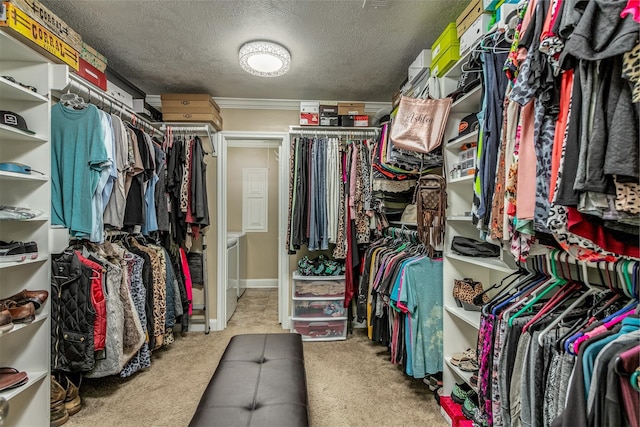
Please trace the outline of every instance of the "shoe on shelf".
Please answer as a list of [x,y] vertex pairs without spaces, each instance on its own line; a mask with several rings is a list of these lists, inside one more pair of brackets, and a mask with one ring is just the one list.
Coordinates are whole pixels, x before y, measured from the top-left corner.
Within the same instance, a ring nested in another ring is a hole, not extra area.
[[474,420],[477,410],[479,413],[479,409],[477,401],[477,394],[473,393],[473,394],[467,397],[462,404],[462,410],[463,414],[466,418],[470,420]]
[[468,360],[460,362],[459,366],[458,366],[460,370],[467,372],[476,372],[479,370],[479,366],[475,360]]
[[15,388],[23,385],[28,382],[28,376],[26,372],[10,367],[0,367],[0,391]]
[[65,406],[66,391],[55,379],[54,375],[51,375],[50,406],[50,427],[57,427],[66,423],[69,419],[69,414]]
[[13,329],[14,325],[12,321],[11,313],[7,310],[4,310],[0,311],[0,334],[6,332],[7,332]]
[[454,402],[462,405],[469,396],[475,393],[469,385],[465,383],[457,384],[452,388],[451,397]]
[[81,374],[73,373],[65,373],[59,372],[55,374],[56,381],[65,389],[65,394],[64,405],[69,415],[70,416],[74,415],[82,409],[82,403],[79,394],[79,389],[82,377]]
[[25,253],[24,245],[20,242],[6,242],[0,241],[0,262],[19,262],[23,261],[28,257]]
[[451,363],[455,366],[459,366],[459,364],[463,361],[472,360],[476,360],[476,354],[475,350],[469,348],[462,352],[452,354],[451,359]]
[[6,300],[0,304],[0,310],[6,310],[10,313],[11,319],[13,323],[31,323],[35,318],[35,308],[33,302],[28,302],[22,305],[19,305],[15,302],[11,300]]
[[38,290],[30,291],[25,289],[20,292],[14,295],[4,299],[0,299],[0,304],[10,301],[14,302],[18,305],[23,305],[29,302],[33,303],[34,307],[36,311],[40,310],[42,306],[46,301],[49,294],[47,290]]

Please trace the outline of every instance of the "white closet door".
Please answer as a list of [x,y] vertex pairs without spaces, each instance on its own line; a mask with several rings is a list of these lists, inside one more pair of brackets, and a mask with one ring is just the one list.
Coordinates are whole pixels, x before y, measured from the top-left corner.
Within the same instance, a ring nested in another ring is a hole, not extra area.
[[246,232],[268,232],[268,168],[243,168],[243,230]]

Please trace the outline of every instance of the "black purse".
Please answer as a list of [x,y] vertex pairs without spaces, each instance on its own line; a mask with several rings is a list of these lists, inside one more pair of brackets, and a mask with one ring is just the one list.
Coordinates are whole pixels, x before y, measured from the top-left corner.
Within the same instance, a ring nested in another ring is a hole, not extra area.
[[500,246],[489,243],[461,236],[455,236],[452,241],[451,248],[453,251],[461,255],[475,257],[500,257]]

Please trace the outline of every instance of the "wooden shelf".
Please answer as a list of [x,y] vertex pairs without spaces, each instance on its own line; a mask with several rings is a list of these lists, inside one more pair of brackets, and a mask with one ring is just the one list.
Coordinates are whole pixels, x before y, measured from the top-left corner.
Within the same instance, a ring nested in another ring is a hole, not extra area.
[[2,269],[21,266],[30,264],[39,263],[46,261],[50,258],[46,255],[39,254],[38,258],[34,259],[27,259],[23,261],[19,261],[0,263],[0,269]]
[[8,401],[9,401],[16,396],[32,387],[36,386],[40,381],[48,377],[49,373],[46,371],[27,371],[28,378],[28,382],[21,386],[11,389],[0,392],[0,397],[4,397]]
[[448,367],[461,379],[470,386],[473,390],[477,392],[478,391],[477,387],[472,386],[470,382],[471,377],[473,376],[473,372],[470,372],[464,371],[459,368],[451,363],[451,357],[447,356],[446,358],[445,356],[445,361]]
[[472,216],[460,215],[451,215],[446,218],[448,222],[449,221],[454,221],[467,222],[471,222],[472,220]]
[[452,104],[450,113],[476,113],[481,110],[482,87],[480,84],[479,86],[473,89],[468,93],[463,96]]
[[468,311],[456,306],[445,305],[445,310],[453,316],[457,318],[462,320],[476,329],[479,329],[480,323],[480,312],[472,311]]
[[[26,88],[17,83],[12,82],[4,78],[0,77],[0,97],[2,100],[13,101],[23,101],[32,102],[45,103],[49,100],[45,96],[41,95]],[[10,76],[16,78],[17,81],[19,79],[14,76]]]
[[33,175],[11,172],[4,171],[0,171],[0,179],[4,180],[27,181],[35,181],[44,182],[48,181],[48,177],[44,175],[37,174]]
[[28,323],[15,323],[13,328],[9,331],[5,332],[0,332],[0,338],[7,335],[14,333],[21,329],[28,328],[37,324],[44,321],[48,317],[48,313],[43,312],[39,314],[36,314],[36,318],[32,322]]
[[511,267],[501,260],[494,258],[481,258],[465,256],[452,253],[448,253],[444,256],[451,260],[455,260],[475,265],[493,270],[510,273],[516,270]]
[[453,184],[457,183],[466,182],[472,181],[475,177],[475,175],[473,174],[471,175],[466,175],[462,177],[458,178],[455,178],[449,181],[448,180],[448,184]]
[[29,134],[23,131],[11,126],[0,124],[0,142],[26,142],[43,143],[47,142],[47,139],[33,134]]
[[447,143],[445,146],[446,149],[459,149],[463,144],[468,143],[477,142],[479,131],[474,131],[470,133],[461,137],[455,139]]

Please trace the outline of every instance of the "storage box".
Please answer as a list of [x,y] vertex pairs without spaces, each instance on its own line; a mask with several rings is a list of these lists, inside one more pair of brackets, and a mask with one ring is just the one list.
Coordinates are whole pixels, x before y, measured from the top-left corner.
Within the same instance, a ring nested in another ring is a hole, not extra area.
[[319,118],[321,126],[338,126],[338,109],[337,105],[320,105],[320,118]]
[[221,131],[223,127],[223,123],[222,119],[219,115],[211,113],[164,113],[163,111],[162,117],[163,121],[170,122],[204,122],[212,124],[216,130]]
[[82,48],[80,52],[80,57],[102,72],[105,72],[107,65],[107,61],[106,57],[98,52],[92,47],[88,45],[84,42],[82,42]]
[[511,13],[517,10],[517,3],[513,3],[505,2],[498,7],[495,12],[496,20],[496,24],[498,28],[504,28],[508,27],[507,19]]
[[351,115],[361,115],[365,114],[365,103],[338,103],[338,116]]
[[143,99],[133,99],[133,110],[140,115],[154,122],[162,121],[162,113],[158,110],[149,104]]
[[487,32],[492,20],[492,15],[485,14],[481,14],[476,20],[462,36],[460,40],[460,56],[462,56],[470,50],[475,47],[478,42]]
[[291,330],[292,332],[301,334],[303,341],[321,341],[342,340],[346,339],[347,325],[347,319],[345,318],[327,320],[323,319],[313,320],[301,319],[292,317],[292,325]]
[[[457,37],[460,38],[465,31],[470,27],[481,14],[486,13],[483,4],[483,0],[472,0],[469,4],[459,16],[456,20],[456,25]],[[491,14],[489,11],[488,13],[490,16]]]
[[300,103],[300,118],[299,125],[308,125],[315,126],[319,125],[319,102],[310,102],[304,101]]
[[82,48],[82,37],[70,27],[66,23],[37,0],[10,0],[11,3],[15,4],[19,9],[35,21],[43,26],[70,46],[76,51],[81,52]]
[[450,22],[434,43],[431,48],[432,54],[432,69],[433,67],[433,63],[438,61],[438,60],[449,48],[451,46],[459,42],[456,31],[456,26],[455,22]]
[[302,297],[329,298],[333,298],[344,297],[345,293],[345,276],[302,276],[297,272],[293,272],[294,297],[298,298]]
[[76,73],[85,80],[93,84],[101,89],[105,91],[107,90],[107,80],[106,75],[81,57],[79,60],[79,67]]
[[460,420],[455,427],[474,427],[473,421],[465,419],[464,420]]
[[459,177],[475,174],[477,154],[477,147],[472,147],[465,150],[461,150],[458,154]]
[[161,103],[163,112],[172,113],[182,113],[186,112],[199,113],[220,113],[220,108],[209,94],[181,94],[173,93],[171,94],[161,94]]
[[439,398],[441,407],[451,421],[451,426],[456,426],[461,421],[466,420],[462,412],[462,407],[458,404],[453,401],[451,397],[447,396],[443,396]]
[[0,3],[0,27],[6,28],[8,32],[16,34],[18,38],[25,41],[26,45],[30,47],[50,59],[54,62],[67,64],[72,70],[78,70],[79,64],[79,52],[43,25],[37,22],[15,5],[7,2]]
[[367,127],[369,124],[369,117],[366,115],[357,115],[353,116],[353,126],[356,127]]
[[128,107],[133,109],[133,99],[132,95],[127,92],[123,89],[118,86],[114,83],[108,80],[107,83],[107,88],[106,92],[111,96],[121,102]]
[[460,46],[458,42],[454,44],[449,46],[449,48],[439,56],[439,58],[433,62],[432,67],[432,75],[437,75],[435,76],[441,77],[445,75],[447,71],[453,67],[460,57]]
[[305,298],[303,299],[293,298],[293,317],[300,318],[330,318],[345,317],[347,313],[344,306],[344,296],[336,299]]

